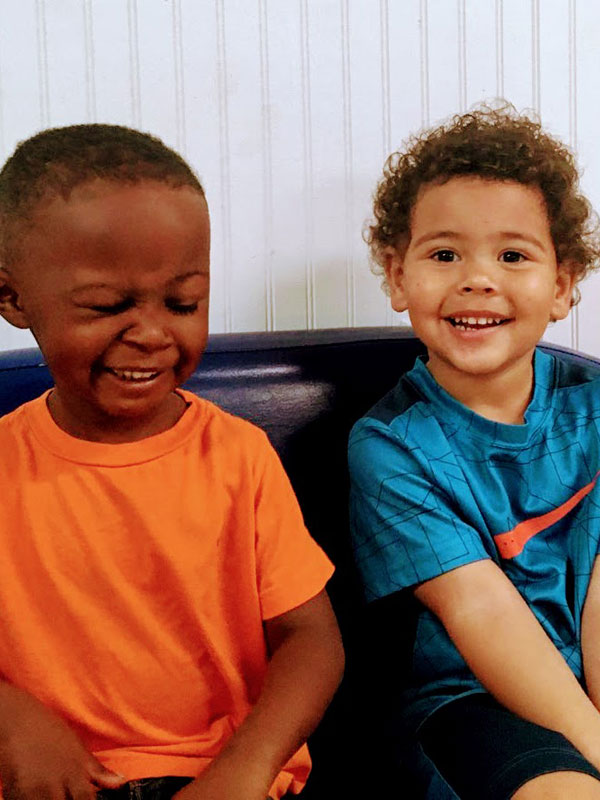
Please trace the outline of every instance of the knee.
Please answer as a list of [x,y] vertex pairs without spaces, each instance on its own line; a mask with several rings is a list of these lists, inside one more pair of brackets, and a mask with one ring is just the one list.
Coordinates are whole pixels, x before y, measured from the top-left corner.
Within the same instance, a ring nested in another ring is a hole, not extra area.
[[570,771],[543,774],[532,779],[518,789],[513,796],[513,800],[563,800],[568,797],[573,797],[579,800],[600,800],[600,781],[588,774]]

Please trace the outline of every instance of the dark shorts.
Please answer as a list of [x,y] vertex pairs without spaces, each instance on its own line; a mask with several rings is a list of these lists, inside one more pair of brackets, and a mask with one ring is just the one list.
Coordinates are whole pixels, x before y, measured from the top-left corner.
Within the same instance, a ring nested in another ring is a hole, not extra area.
[[186,777],[165,776],[167,777],[147,778],[130,781],[117,789],[105,789],[98,791],[96,796],[97,800],[169,800],[177,792],[194,779]]
[[191,782],[192,778],[168,776],[156,778],[147,778],[129,781],[117,789],[105,789],[98,791],[96,796],[97,800],[169,800],[178,791]]
[[507,800],[526,782],[542,774],[563,771],[574,771],[588,774],[600,780],[600,774],[565,737],[558,733],[524,720],[506,709],[487,694],[477,693],[450,702],[432,714],[419,730],[419,740],[424,752],[444,779],[462,800]]

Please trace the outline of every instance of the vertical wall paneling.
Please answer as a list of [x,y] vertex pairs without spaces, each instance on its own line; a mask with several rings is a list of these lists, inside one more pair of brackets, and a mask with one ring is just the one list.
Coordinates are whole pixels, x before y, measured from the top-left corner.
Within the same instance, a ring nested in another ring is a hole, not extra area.
[[268,83],[269,101],[267,122],[269,129],[268,158],[271,164],[272,178],[269,189],[271,208],[270,219],[262,224],[269,227],[271,276],[273,303],[273,329],[307,328],[307,271],[307,231],[306,214],[310,205],[306,196],[306,148],[303,75],[301,8],[297,0],[270,1],[265,4],[268,41]]
[[140,85],[139,41],[138,34],[138,25],[137,0],[127,0],[127,11],[129,58],[130,98],[131,104],[131,123],[133,127],[141,127],[142,123]]
[[[568,52],[569,78],[568,82],[569,88],[569,137],[568,142],[572,150],[576,152],[578,139],[577,110],[577,7],[576,0],[568,0]],[[579,327],[579,307],[577,306],[571,310],[570,318],[571,326],[571,347],[578,350],[580,346]]]
[[532,25],[533,14],[530,7],[521,0],[498,0],[501,4],[502,26],[499,34],[501,38],[501,49],[503,54],[502,65],[502,89],[501,96],[513,103],[519,110],[532,109],[534,105],[533,93],[534,79],[534,64],[533,57],[535,50],[532,44],[533,40]]
[[[429,88],[430,84],[429,67],[428,18],[433,13],[425,0],[407,0],[401,3],[387,1],[387,28],[389,59],[389,92],[390,146],[385,149],[384,157],[400,149],[409,135],[416,133],[426,125],[430,115]],[[408,324],[408,314],[398,314],[391,310],[389,300],[379,289],[379,303],[382,309],[379,319],[386,324]],[[372,300],[371,310],[373,318],[379,306]],[[381,164],[374,174],[378,180],[381,176]],[[380,282],[368,276],[372,286]]]
[[458,77],[459,93],[458,110],[462,113],[466,111],[467,107],[467,73],[466,32],[466,0],[457,0],[458,22]]
[[[178,10],[171,23],[179,28],[175,49],[180,49],[180,57],[175,57],[176,62],[180,60],[181,82],[184,98],[182,105],[183,127],[181,134],[185,137],[185,151],[187,159],[198,175],[205,189],[210,210],[212,234],[210,328],[215,331],[225,331],[227,323],[226,318],[227,297],[230,292],[229,275],[226,271],[224,247],[227,241],[226,230],[229,220],[224,220],[222,210],[228,208],[224,195],[230,190],[222,181],[222,122],[223,112],[219,110],[223,97],[223,82],[221,75],[223,48],[218,31],[218,14],[215,8],[215,0],[200,3],[181,0],[181,14]],[[164,84],[159,84],[156,100],[159,110],[163,99],[161,89]],[[164,125],[169,124],[169,112],[162,115],[165,119]],[[172,95],[165,98],[166,107],[173,99]],[[254,203],[255,199],[252,195],[249,203]],[[164,135],[162,128],[156,131]]]
[[501,98],[505,97],[504,78],[504,9],[503,0],[495,0],[495,23],[496,75],[496,97]]
[[273,211],[273,181],[271,103],[269,47],[269,23],[267,9],[268,0],[258,0],[261,98],[262,126],[261,125],[263,166],[262,170],[263,186],[263,203],[262,207],[263,221],[263,251],[265,306],[265,330],[274,330],[275,314],[275,300],[273,276],[272,219]]
[[[574,146],[573,135],[576,128],[574,113],[573,98],[576,93],[576,75],[572,68],[574,42],[571,35],[572,19],[568,0],[560,3],[541,3],[537,0],[534,4],[534,30],[538,31],[534,39],[537,43],[534,54],[537,61],[538,86],[536,103],[542,122],[549,131],[568,145]],[[567,318],[550,326],[546,335],[546,339],[572,348],[578,339],[577,332],[578,314],[572,311]]]
[[[263,102],[270,94],[265,66],[269,74],[269,43],[268,4],[266,4],[262,18],[266,28],[262,37],[266,47],[261,50],[261,18],[256,0],[252,3],[242,0],[227,0],[225,7],[225,39],[227,43],[229,154],[231,188],[230,195],[231,261],[230,279],[235,301],[232,310],[232,330],[264,329],[268,313],[268,298],[265,290],[271,281],[265,267],[266,262],[265,239],[272,236],[267,228],[270,224],[265,219],[265,203],[271,202],[268,171],[270,130],[269,109],[265,109]],[[235,42],[236,61],[230,58],[229,42]],[[236,40],[240,30],[244,32],[242,41]],[[249,205],[248,197],[253,197],[254,201]]]
[[492,0],[487,0],[483,3],[478,0],[465,0],[466,16],[465,22],[466,34],[466,85],[465,92],[467,109],[482,99],[494,99],[497,93],[498,58],[497,53],[497,12],[495,4]]
[[532,73],[532,104],[535,111],[539,113],[541,102],[541,86],[540,63],[540,13],[539,0],[531,0],[531,51]]
[[41,125],[40,112],[40,76],[41,66],[40,62],[37,5],[36,0],[24,0],[18,4],[18,14],[14,15],[15,5],[0,4],[0,71],[2,75],[1,99],[4,125],[3,149],[0,155],[3,159],[13,150],[17,141],[40,129]]
[[39,99],[40,127],[41,128],[50,126],[50,109],[48,63],[46,22],[46,13],[45,0],[36,0],[36,29]]
[[60,4],[47,1],[38,5],[38,12],[40,43],[40,61],[44,63],[41,75],[41,97],[45,97],[41,104],[43,120],[40,127],[63,125],[73,122],[85,122],[88,118],[89,107],[88,58],[86,46],[89,42],[90,29],[86,33],[86,18],[84,6],[80,0],[63,0]]
[[[43,127],[96,120],[136,126],[154,133],[186,155],[206,189],[213,229],[210,325],[215,332],[403,323],[408,317],[393,313],[370,269],[361,230],[371,216],[372,198],[385,158],[413,133],[484,100],[503,96],[520,110],[535,109],[546,127],[576,150],[584,193],[600,208],[600,162],[597,99],[600,95],[600,6],[588,0],[268,0],[23,0],[0,4],[0,157],[5,158],[19,141]],[[582,284],[582,303],[567,320],[550,327],[548,339],[600,354],[599,274]],[[31,335],[0,322],[0,349],[31,344]]]
[[[171,146],[177,146],[182,140],[182,109],[181,39],[182,29],[178,24],[177,0],[142,0],[136,0],[136,4],[131,6],[131,45],[132,67],[136,76],[135,82],[134,108],[139,117],[139,125],[145,130],[156,132]],[[156,37],[154,31],[161,31],[160,37]]]
[[185,108],[184,58],[183,47],[183,28],[181,0],[172,0],[172,27],[174,74],[175,113],[176,127],[176,147],[183,155],[187,156],[186,119]]
[[341,12],[343,109],[344,174],[345,233],[346,299],[346,318],[348,326],[355,326],[356,318],[354,271],[354,264],[352,244],[353,210],[354,206],[353,197],[353,187],[354,183],[353,170],[352,106],[350,37],[349,30],[350,23],[349,10],[349,0],[340,0]]
[[[317,6],[317,13],[309,13],[311,44],[311,107],[313,127],[312,149],[314,172],[313,220],[315,277],[315,327],[348,325],[348,265],[344,246],[340,247],[347,239],[347,218],[349,203],[346,181],[349,151],[344,146],[345,137],[348,145],[349,108],[343,108],[349,96],[350,86],[344,87],[344,40],[340,36],[343,19],[342,9],[339,0]],[[377,3],[374,7],[374,23],[377,24]],[[319,126],[314,126],[318,118]],[[322,32],[322,38],[316,34]]]
[[345,203],[343,45],[340,36],[342,17],[339,0],[321,4],[300,0],[302,92],[302,115],[304,174],[304,197],[306,306],[307,328],[347,325],[347,298],[345,251],[346,214]]
[[308,0],[299,0],[300,13],[302,94],[302,121],[303,143],[304,185],[304,211],[305,229],[304,233],[305,251],[306,324],[308,329],[315,328],[314,268],[313,255],[314,240],[313,229],[313,208],[312,201],[314,193],[313,182],[313,153],[312,130],[311,87],[310,51],[308,8]]
[[86,104],[86,111],[85,118],[87,122],[95,122],[97,119],[97,112],[95,82],[95,73],[93,13],[91,0],[83,0],[84,34],[85,70]]
[[[390,34],[390,12],[388,0],[380,0],[381,64],[381,128],[383,148],[382,157],[383,164],[392,151],[391,136],[391,108],[392,104],[390,74],[390,49],[392,45]],[[393,311],[388,303],[385,303],[385,324],[390,325],[395,323]]]
[[420,0],[420,63],[421,107],[421,126],[426,128],[430,123],[430,103],[429,80],[429,29],[428,6],[428,0]]
[[[13,150],[18,141],[41,128],[40,109],[43,65],[40,61],[40,40],[38,6],[36,0],[23,0],[18,7],[18,17],[13,17],[14,5],[9,12],[7,4],[0,8],[0,101],[2,132],[0,157],[3,162]],[[0,350],[12,349],[33,346],[35,342],[29,331],[14,328],[0,318]]]
[[421,0],[421,23],[422,27],[421,48],[421,84],[422,126],[427,127],[460,110],[461,96],[465,92],[461,83],[465,76],[460,59],[465,55],[465,48],[461,46],[459,35],[462,21],[460,11],[462,0]]
[[[573,28],[572,35],[575,45],[572,50],[575,62],[572,66],[576,79],[573,102],[576,106],[576,153],[581,172],[581,183],[583,191],[596,209],[600,210],[600,160],[598,156],[598,106],[596,100],[600,95],[600,54],[597,44],[600,39],[600,14],[596,4],[585,1],[570,5],[570,17]],[[600,295],[600,272],[587,278],[580,286],[582,297],[578,310],[578,347],[586,353],[600,354],[600,315],[598,311]]]
[[[6,152],[5,120],[4,99],[4,95],[3,86],[5,78],[4,71],[4,43],[0,38],[0,160],[3,160],[3,157]],[[0,29],[2,24],[2,16],[0,11]]]
[[[385,144],[384,156],[398,149],[409,133],[414,133],[428,123],[429,109],[428,47],[427,36],[427,4],[422,0],[405,0],[401,3],[387,1],[387,56],[389,63],[389,97],[390,141]],[[358,68],[364,56],[356,57]]]
[[[380,281],[371,274],[366,245],[363,240],[363,227],[371,215],[373,191],[382,173],[384,160],[399,143],[394,139],[392,113],[392,93],[395,99],[397,113],[404,118],[403,103],[411,103],[410,91],[419,93],[419,86],[405,70],[403,59],[410,60],[414,68],[419,69],[412,50],[413,39],[408,37],[409,26],[405,23],[411,20],[418,48],[418,30],[417,15],[411,17],[406,11],[406,4],[390,3],[386,0],[379,0],[378,9],[371,0],[351,0],[348,4],[348,50],[350,75],[348,85],[350,96],[349,110],[351,118],[352,172],[352,183],[350,231],[350,249],[353,260],[353,289],[355,300],[355,324],[359,326],[396,323],[397,315],[392,314],[388,301],[380,287]],[[417,105],[417,126],[419,118],[419,109]],[[372,24],[364,24],[368,18]]]
[[391,99],[390,76],[390,50],[389,11],[388,0],[380,0],[380,30],[381,34],[380,38],[381,68],[381,107],[382,111],[381,120],[382,150],[382,160],[385,160],[392,150],[391,139],[391,120],[390,115]]
[[225,9],[224,0],[215,0],[218,59],[217,67],[218,85],[218,112],[220,135],[220,174],[221,200],[220,210],[222,221],[222,258],[221,265],[224,287],[224,332],[230,332],[233,328],[233,315],[230,277],[231,267],[232,234],[230,217],[231,195],[230,162],[229,133],[228,74],[227,53],[225,31]]
[[[123,0],[90,0],[91,14],[93,22],[90,33],[92,37],[94,60],[94,89],[97,121],[133,125],[132,104],[132,83],[139,79],[139,74],[132,69],[129,11],[129,4]],[[78,121],[72,112],[71,122]],[[153,132],[162,135],[162,128]]]

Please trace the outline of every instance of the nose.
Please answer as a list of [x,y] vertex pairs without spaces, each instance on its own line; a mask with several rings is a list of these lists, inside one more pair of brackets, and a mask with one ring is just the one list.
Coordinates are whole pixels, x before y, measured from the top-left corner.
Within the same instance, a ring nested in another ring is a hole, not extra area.
[[147,307],[141,307],[133,311],[133,316],[129,318],[128,324],[122,332],[120,337],[123,342],[144,351],[156,351],[168,348],[173,344],[173,339],[166,315],[159,310],[153,310]]
[[463,269],[459,279],[459,292],[462,294],[474,293],[487,295],[496,293],[498,290],[497,282],[493,266],[489,264],[484,259],[474,259],[467,262],[463,262]]

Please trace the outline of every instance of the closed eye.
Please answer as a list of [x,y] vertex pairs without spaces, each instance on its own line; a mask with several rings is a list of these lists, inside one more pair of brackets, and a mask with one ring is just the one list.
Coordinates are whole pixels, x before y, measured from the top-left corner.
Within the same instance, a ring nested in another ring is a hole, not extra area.
[[183,304],[169,301],[167,304],[168,309],[174,313],[183,315],[188,314],[192,314],[196,312],[198,308],[198,302],[187,304]]
[[133,304],[133,300],[129,299],[126,299],[118,303],[109,305],[100,305],[90,306],[91,309],[99,313],[112,315],[121,313],[129,309]]

